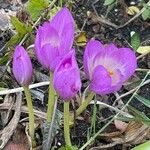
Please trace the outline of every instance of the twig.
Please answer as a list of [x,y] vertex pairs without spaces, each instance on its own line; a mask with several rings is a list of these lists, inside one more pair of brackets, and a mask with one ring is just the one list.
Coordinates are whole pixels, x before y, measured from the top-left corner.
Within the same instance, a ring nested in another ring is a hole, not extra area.
[[[38,110],[34,109],[34,112],[35,116],[36,116],[45,120],[46,118],[46,113]],[[0,110],[6,110],[10,108],[11,106],[12,105],[8,103],[6,104],[2,103],[4,104],[0,104]],[[20,111],[24,113],[28,113],[28,109],[27,106],[21,106],[21,110]],[[15,110],[15,108],[13,105],[12,110]]]
[[[99,16],[95,10],[94,10],[96,14],[96,17],[93,17],[94,21],[98,22],[99,24],[99,22],[107,25],[112,27],[116,29],[119,29],[124,27],[130,23],[142,14],[146,9],[146,7],[144,7],[138,12],[140,13],[138,13],[132,18],[122,25],[119,26],[113,23],[106,19]],[[150,5],[150,0],[149,3],[148,1],[146,5],[150,6],[148,5]]]
[[[112,106],[115,106],[117,101],[124,97],[133,93],[138,87],[135,87],[135,88],[129,91],[124,94],[123,94],[118,97],[117,97]],[[150,79],[146,80],[141,86],[141,87],[149,83],[150,83]]]
[[[0,91],[0,95],[4,95],[14,93],[23,91],[23,87],[19,87],[19,88],[10,89],[6,90],[2,90]],[[43,86],[49,85],[49,81],[44,81],[46,82],[42,82],[29,85],[29,89],[31,89]]]
[[[118,29],[124,27],[130,23],[142,14],[147,8],[145,7],[143,7],[135,16],[122,25],[118,26],[117,30]],[[150,0],[149,3],[148,1],[146,5],[150,6],[148,5],[150,5]]]
[[[96,104],[98,104],[102,106],[107,107],[117,112],[121,112],[119,113],[127,117],[134,118],[134,117],[126,112],[123,111],[115,107],[109,105],[105,103],[99,101],[98,100]],[[94,104],[94,101],[91,101],[90,104]]]

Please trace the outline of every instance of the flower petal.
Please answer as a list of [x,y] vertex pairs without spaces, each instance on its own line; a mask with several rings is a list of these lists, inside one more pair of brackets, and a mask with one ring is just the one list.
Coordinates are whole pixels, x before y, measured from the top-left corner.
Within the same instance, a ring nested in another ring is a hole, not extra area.
[[103,65],[108,71],[120,69],[121,73],[123,76],[122,80],[124,81],[128,79],[134,72],[137,66],[137,64],[136,57],[134,53],[131,49],[127,48],[118,48],[113,44],[109,44],[105,49],[103,53],[99,53],[95,58],[94,64],[95,68],[97,65]]
[[84,70],[86,74],[89,79],[91,78],[92,70],[93,72],[94,65],[93,63],[96,55],[104,51],[104,47],[101,42],[100,42],[96,40],[90,40],[87,44],[85,49],[83,61],[84,66]]
[[[113,59],[113,60],[111,64],[109,63],[110,68],[117,69],[119,69],[120,70],[122,75],[123,75],[123,81],[127,80],[130,76],[134,73],[137,66],[137,62],[135,54],[130,48],[118,48],[111,44],[106,47],[106,49],[107,49],[109,58]],[[111,53],[109,52],[112,51]]]
[[120,59],[120,64],[121,62],[123,69],[124,67],[124,72],[122,72],[123,78],[124,81],[128,79],[132,76],[135,71],[135,70],[137,67],[137,60],[135,55],[133,51],[129,48],[122,48],[118,49],[120,50],[120,57],[123,59]]
[[33,69],[32,68],[32,64],[30,59],[27,53],[23,47],[21,46],[16,46],[15,51],[13,57],[13,73],[16,79],[19,83],[19,84],[24,85],[29,85],[30,82],[32,78]]
[[[39,61],[44,67],[49,68],[49,66],[50,62],[48,58],[50,58],[54,60],[58,55],[58,49],[60,46],[60,39],[58,35],[56,30],[50,26],[50,24],[46,22],[47,23],[44,23],[42,27],[39,27],[39,29],[37,31],[35,42],[35,52],[37,57]],[[49,51],[48,49],[49,46]],[[50,56],[51,55],[53,56]]]
[[54,17],[51,22],[51,26],[58,32],[59,36],[62,40],[61,46],[62,44],[62,49],[69,50],[70,50],[70,49],[72,46],[74,38],[74,20],[69,10],[65,7],[59,11]]
[[91,81],[90,85],[90,89],[96,93],[102,95],[109,93],[110,93],[111,89],[111,83],[112,81],[110,76],[107,71],[103,66],[100,65],[96,67],[93,72]]

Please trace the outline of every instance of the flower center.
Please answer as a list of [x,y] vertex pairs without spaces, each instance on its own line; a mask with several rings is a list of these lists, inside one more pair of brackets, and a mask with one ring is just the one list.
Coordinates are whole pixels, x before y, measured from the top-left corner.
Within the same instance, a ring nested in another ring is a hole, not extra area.
[[114,72],[110,70],[108,70],[109,75],[112,76],[114,75]]

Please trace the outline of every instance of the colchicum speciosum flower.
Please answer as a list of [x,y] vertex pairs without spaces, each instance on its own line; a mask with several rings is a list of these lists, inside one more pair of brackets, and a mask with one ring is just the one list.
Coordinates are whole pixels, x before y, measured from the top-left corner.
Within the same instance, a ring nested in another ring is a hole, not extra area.
[[58,12],[50,22],[45,22],[43,25],[38,28],[35,41],[35,52],[38,59],[41,64],[45,67],[52,71],[54,71],[54,70],[59,63],[62,58],[70,51],[73,43],[74,37],[74,21],[72,16],[69,10],[65,7]]
[[32,77],[33,70],[31,60],[24,48],[21,46],[16,46],[15,51],[13,57],[13,73],[16,79],[21,86],[23,86],[26,98],[29,114],[29,132],[31,139],[31,143],[32,147],[35,147],[36,144],[34,136],[35,131],[34,130],[34,115],[32,101],[31,94],[29,89],[29,85],[31,81]]
[[20,85],[25,86],[29,85],[30,81],[31,82],[33,70],[32,68],[32,64],[30,58],[25,50],[22,46],[16,46],[15,51],[13,57],[13,73],[16,79]]
[[84,69],[87,77],[90,81],[90,89],[96,93],[102,95],[114,92],[119,90],[122,86],[123,82],[130,78],[133,74],[134,73],[137,66],[136,56],[135,55],[133,51],[129,48],[117,48],[114,44],[110,44],[106,46],[105,46],[98,41],[96,40],[92,40],[90,41],[89,41],[86,47],[84,54]]
[[77,64],[75,57],[74,50],[72,50],[65,56],[56,69],[54,73],[54,87],[56,91],[63,99],[67,101],[74,97],[80,89],[81,87],[80,71]]

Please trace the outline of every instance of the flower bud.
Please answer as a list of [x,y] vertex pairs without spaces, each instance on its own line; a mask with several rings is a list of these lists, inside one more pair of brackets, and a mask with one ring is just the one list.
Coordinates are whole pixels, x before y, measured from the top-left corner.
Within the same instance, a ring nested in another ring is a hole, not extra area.
[[80,72],[75,58],[74,53],[75,52],[71,51],[65,56],[56,69],[54,73],[54,87],[56,91],[65,101],[69,100],[75,96],[79,90],[80,90],[81,86]]
[[20,85],[25,86],[29,85],[30,82],[32,78],[33,69],[32,68],[32,64],[30,58],[25,50],[22,46],[16,46],[15,51],[13,57],[13,73],[16,79]]

